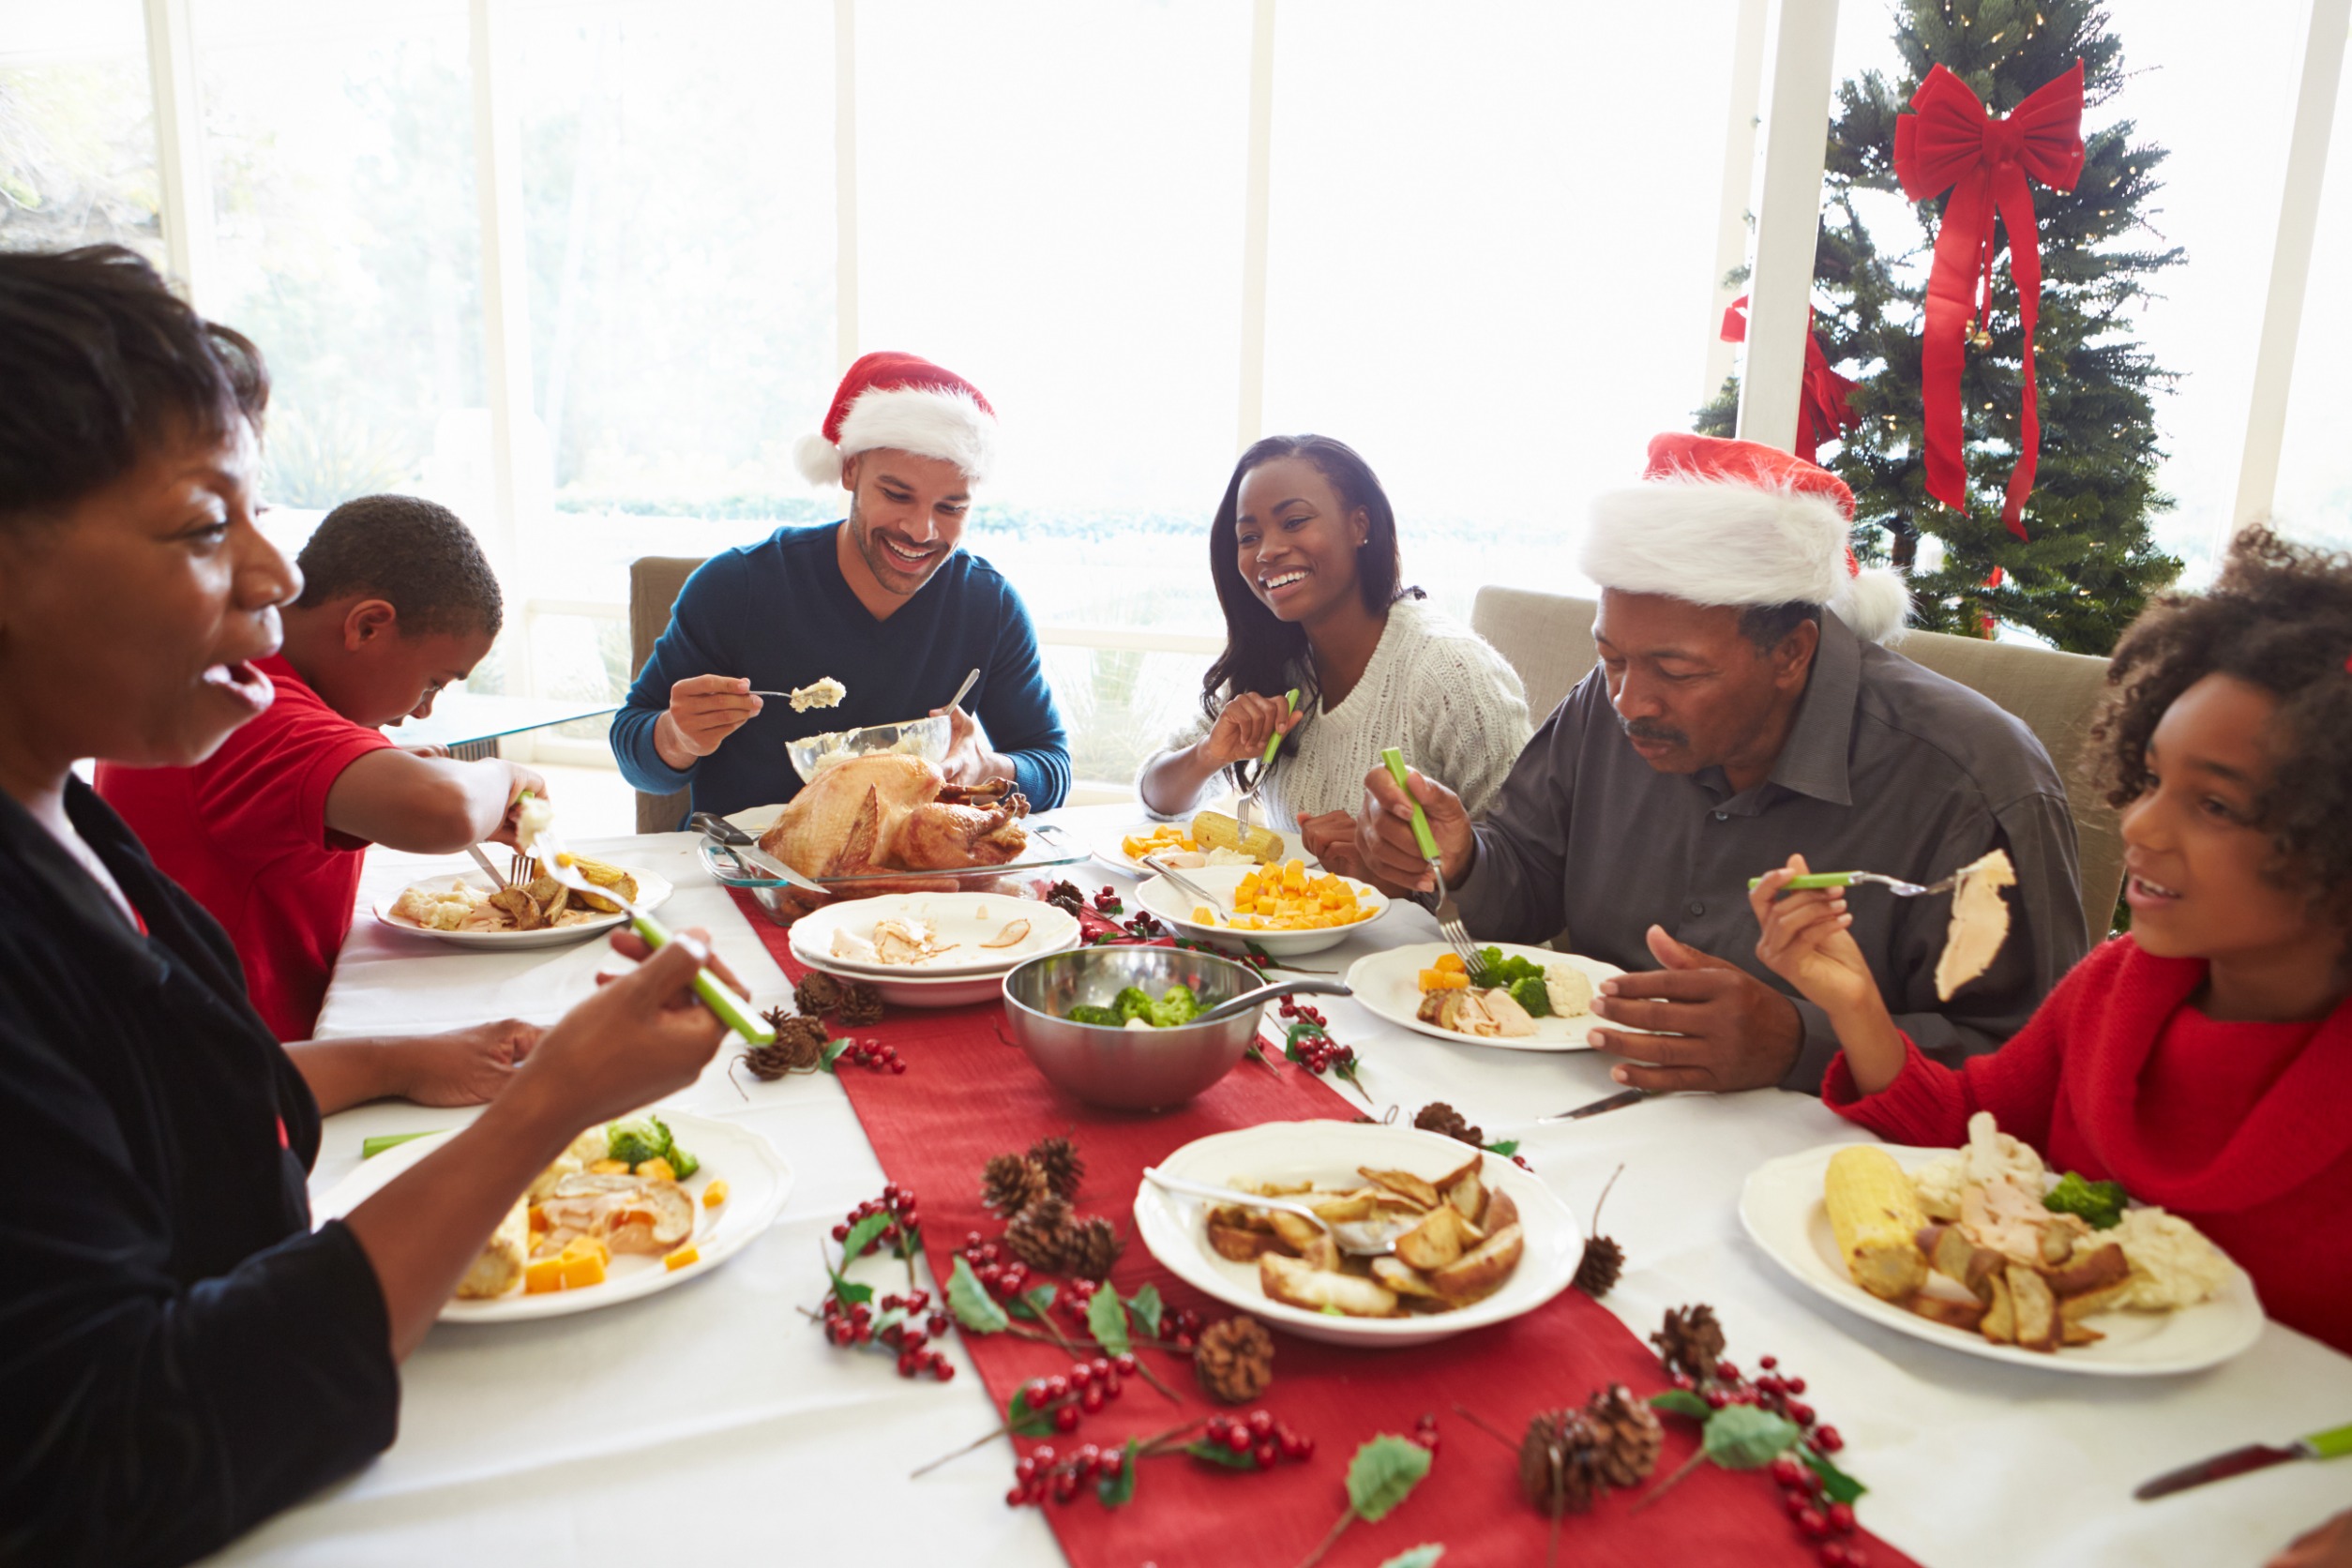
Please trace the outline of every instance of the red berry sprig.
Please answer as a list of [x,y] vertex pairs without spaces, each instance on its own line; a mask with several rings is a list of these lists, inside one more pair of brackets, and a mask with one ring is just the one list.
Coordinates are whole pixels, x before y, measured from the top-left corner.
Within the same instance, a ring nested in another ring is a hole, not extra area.
[[863,1066],[871,1071],[902,1074],[907,1070],[907,1063],[894,1046],[871,1039],[851,1040],[828,1065],[837,1073],[842,1063]]
[[927,1372],[939,1381],[952,1380],[956,1370],[943,1352],[930,1343],[944,1336],[950,1321],[945,1313],[926,1310],[929,1304],[928,1292],[918,1290],[903,1295],[885,1295],[880,1299],[881,1315],[877,1317],[872,1306],[862,1301],[845,1304],[832,1292],[824,1300],[822,1322],[830,1342],[841,1347],[877,1345],[886,1352],[895,1352],[897,1371],[903,1378],[916,1378]]
[[1106,883],[1092,899],[1094,910],[1106,916],[1115,917],[1123,913],[1123,904],[1115,888]]
[[1110,1491],[1131,1461],[1182,1455],[1226,1469],[1262,1471],[1285,1462],[1306,1462],[1313,1457],[1315,1440],[1295,1432],[1262,1409],[1241,1418],[1221,1414],[1209,1418],[1203,1437],[1188,1441],[1185,1437],[1199,1423],[1192,1423],[1131,1444],[1121,1444],[1106,1448],[1089,1441],[1064,1454],[1049,1443],[1041,1444],[1016,1463],[1014,1484],[1004,1497],[1008,1506],[1043,1506],[1048,1500],[1060,1505],[1070,1502],[1092,1483],[1107,1505],[1117,1505]]
[[865,1200],[849,1212],[844,1221],[833,1227],[831,1233],[835,1243],[846,1244],[859,1223],[873,1215],[886,1215],[887,1223],[867,1241],[857,1257],[868,1256],[880,1246],[890,1245],[893,1255],[901,1258],[911,1256],[920,1223],[919,1202],[913,1190],[887,1183],[879,1198]]
[[1358,1062],[1352,1048],[1337,1043],[1328,1033],[1328,1019],[1319,1009],[1286,997],[1278,1004],[1278,1017],[1286,1022],[1284,1056],[1319,1076],[1330,1073],[1364,1094],[1358,1075]]
[[1758,1376],[1751,1380],[1730,1360],[1718,1360],[1712,1377],[1696,1380],[1687,1372],[1673,1373],[1673,1387],[1697,1395],[1711,1412],[1744,1404],[1780,1416],[1797,1427],[1800,1434],[1789,1451],[1775,1456],[1766,1469],[1781,1490],[1784,1508],[1802,1540],[1815,1544],[1823,1568],[1868,1568],[1867,1549],[1847,1540],[1858,1530],[1851,1502],[1829,1496],[1829,1479],[1819,1468],[1846,1445],[1836,1426],[1822,1424],[1815,1408],[1802,1399],[1808,1387],[1803,1378],[1784,1373],[1777,1356],[1767,1354],[1757,1358]]
[[1425,1412],[1417,1421],[1409,1440],[1425,1449],[1434,1459],[1440,1450],[1440,1440],[1435,1412]]

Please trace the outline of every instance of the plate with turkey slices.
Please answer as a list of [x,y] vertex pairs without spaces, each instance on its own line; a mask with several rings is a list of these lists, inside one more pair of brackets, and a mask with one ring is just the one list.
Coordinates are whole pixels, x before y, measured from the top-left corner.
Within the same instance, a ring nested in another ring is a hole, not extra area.
[[1001,975],[1029,958],[1075,947],[1080,940],[1080,923],[1062,909],[1036,900],[979,893],[914,893],[840,900],[804,916],[793,927],[792,942],[804,960],[837,974],[879,981]]
[[1178,1195],[1145,1180],[1134,1199],[1137,1233],[1154,1258],[1184,1281],[1232,1307],[1307,1339],[1364,1348],[1402,1348],[1424,1345],[1513,1319],[1543,1306],[1571,1284],[1586,1244],[1575,1216],[1540,1179],[1512,1161],[1431,1131],[1386,1124],[1309,1121],[1268,1123],[1195,1139],[1159,1161],[1159,1171],[1173,1178],[1305,1204],[1363,1240],[1371,1225],[1393,1250],[1381,1256],[1341,1256],[1311,1221],[1244,1204]]

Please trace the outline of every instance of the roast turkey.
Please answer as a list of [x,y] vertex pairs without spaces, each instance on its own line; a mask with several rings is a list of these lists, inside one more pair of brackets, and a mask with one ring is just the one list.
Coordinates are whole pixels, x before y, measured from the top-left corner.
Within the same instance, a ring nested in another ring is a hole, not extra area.
[[[949,785],[934,763],[904,753],[882,753],[851,759],[826,767],[799,792],[760,841],[760,847],[805,875],[822,880],[899,871],[920,873],[1003,865],[1023,852],[1029,837],[1019,822],[1030,807],[1009,780],[995,777],[972,786]],[[952,890],[956,881],[917,875],[859,891]]]

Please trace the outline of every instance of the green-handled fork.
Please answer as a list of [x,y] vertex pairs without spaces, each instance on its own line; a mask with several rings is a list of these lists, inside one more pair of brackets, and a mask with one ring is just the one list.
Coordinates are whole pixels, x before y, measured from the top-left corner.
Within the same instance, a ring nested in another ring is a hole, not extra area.
[[[655,917],[620,894],[617,888],[591,883],[577,868],[573,855],[551,831],[540,829],[528,850],[550,877],[569,890],[617,904],[637,935],[652,948],[659,949],[673,940],[671,932]],[[775,1031],[748,1011],[731,989],[706,967],[698,968],[693,983],[698,997],[716,1015],[748,1044],[758,1048],[775,1043]]]
[[[1921,885],[1881,874],[1862,871],[1801,873],[1786,884],[1787,891],[1830,889],[1862,883],[1884,886],[1895,897],[1918,897],[1952,892],[1958,880],[1957,872],[1931,884]],[[1747,885],[1752,891],[1761,884],[1762,877],[1750,878]]]
[[1466,965],[1467,972],[1475,984],[1486,972],[1482,953],[1467,933],[1457,906],[1448,891],[1442,868],[1442,856],[1422,806],[1412,793],[1408,778],[1408,767],[1398,747],[1387,747],[1380,756],[1411,807],[1411,825],[1417,845],[1435,879],[1435,900],[1430,908],[1443,937]]
[[[1265,746],[1259,767],[1249,787],[1237,799],[1235,816],[1241,829],[1241,837],[1245,842],[1252,823],[1253,808],[1269,769],[1286,736],[1285,732],[1277,729]],[[1301,693],[1300,688],[1290,688],[1284,702],[1286,715],[1296,710]]]

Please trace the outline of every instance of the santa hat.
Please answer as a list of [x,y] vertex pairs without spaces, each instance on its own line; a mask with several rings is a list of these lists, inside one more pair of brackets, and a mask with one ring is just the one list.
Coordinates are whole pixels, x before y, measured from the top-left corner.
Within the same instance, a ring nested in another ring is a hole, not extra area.
[[1850,490],[1832,473],[1787,453],[1757,443],[1668,432],[1651,441],[1643,484],[1596,497],[1579,561],[1585,576],[1603,588],[1671,596],[1700,605],[1757,606],[1801,602],[1826,606],[1865,640],[1885,642],[1900,634],[1911,605],[1905,579],[1892,568],[1861,568],[1849,547],[1854,506]]
[[859,357],[843,377],[819,432],[802,437],[793,449],[797,467],[812,484],[822,487],[839,484],[846,460],[867,450],[888,447],[953,462],[972,481],[984,479],[992,460],[997,421],[992,408],[975,387],[952,372],[913,354],[878,351]]

